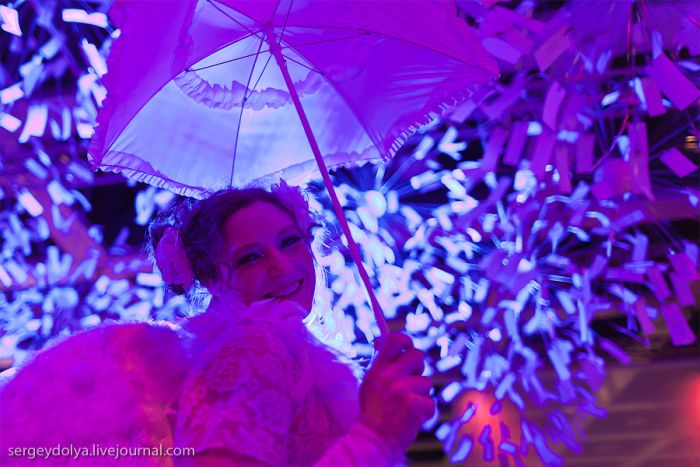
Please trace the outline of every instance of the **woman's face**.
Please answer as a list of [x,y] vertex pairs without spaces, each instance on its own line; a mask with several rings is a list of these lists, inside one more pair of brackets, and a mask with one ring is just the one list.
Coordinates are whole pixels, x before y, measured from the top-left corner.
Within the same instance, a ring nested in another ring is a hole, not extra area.
[[305,236],[289,213],[273,204],[263,201],[257,201],[232,214],[224,224],[224,235],[226,260],[230,270],[230,279],[224,287],[230,287],[238,298],[246,305],[265,299],[289,300],[297,303],[310,312],[315,288],[315,272],[313,258]]

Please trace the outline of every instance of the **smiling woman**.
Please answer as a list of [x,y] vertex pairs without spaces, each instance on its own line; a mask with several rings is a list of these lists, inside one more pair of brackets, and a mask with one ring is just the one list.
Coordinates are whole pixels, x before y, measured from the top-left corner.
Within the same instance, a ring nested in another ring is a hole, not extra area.
[[212,297],[206,311],[188,320],[182,327],[189,339],[193,363],[173,405],[175,445],[195,448],[196,457],[176,459],[184,465],[393,465],[399,462],[423,423],[434,411],[434,404],[428,396],[432,383],[423,374],[423,353],[415,349],[409,337],[397,333],[382,339],[376,359],[360,384],[342,358],[313,338],[301,320],[313,309],[318,267],[312,252],[313,229],[318,225],[300,191],[283,185],[270,191],[257,188],[221,191],[204,200],[182,204],[151,225],[149,231],[156,261],[169,288],[179,294],[204,288]]
[[[272,285],[282,285],[276,273],[272,284],[263,284],[267,271],[260,268],[271,266],[270,260],[285,260],[280,266],[285,267],[290,254],[308,257],[306,267],[313,269],[313,257],[310,251],[313,229],[320,226],[299,191],[282,184],[272,192],[259,188],[220,191],[201,201],[182,203],[150,225],[149,234],[156,262],[168,287],[175,293],[183,294],[196,288],[204,288],[215,296],[225,294],[247,305],[256,299],[263,299],[262,295],[256,297],[249,287],[253,282],[239,282],[256,279],[254,288]],[[310,283],[310,292],[313,296],[314,284]],[[290,248],[298,239],[300,243],[294,248]],[[277,292],[271,290],[262,293]]]
[[[376,356],[360,382],[344,358],[315,339],[306,327],[303,318],[313,310],[317,272],[311,248],[315,221],[301,192],[283,185],[270,192],[257,188],[217,192],[207,199],[179,205],[148,227],[154,255],[165,282],[172,291],[182,294],[203,289],[212,296],[206,310],[177,325],[159,323],[113,323],[61,339],[38,354],[0,387],[0,426],[0,465],[25,465],[8,448],[39,446],[111,446],[179,448],[195,455],[147,459],[131,455],[114,461],[114,465],[305,465],[381,466],[399,464],[425,420],[434,414],[430,379],[423,375],[423,355],[405,334],[393,334],[379,339]],[[55,459],[36,459],[38,465],[54,464]]]
[[[224,225],[225,245],[230,257],[230,280],[226,282],[238,293],[245,305],[264,299],[277,299],[294,301],[307,311],[311,308],[315,285],[315,269],[310,247],[309,234],[303,233],[289,211],[269,202],[257,201],[230,216]],[[254,224],[250,219],[259,219]]]

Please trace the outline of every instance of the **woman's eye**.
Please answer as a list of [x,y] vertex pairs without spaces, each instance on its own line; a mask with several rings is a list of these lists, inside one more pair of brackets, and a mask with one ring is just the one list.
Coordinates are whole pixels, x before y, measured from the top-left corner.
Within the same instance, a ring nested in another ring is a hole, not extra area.
[[284,248],[293,245],[297,243],[301,240],[301,236],[297,235],[294,235],[283,239],[281,246]]
[[238,267],[243,266],[252,262],[260,258],[261,256],[260,254],[256,253],[249,253],[242,257],[236,262],[236,266]]

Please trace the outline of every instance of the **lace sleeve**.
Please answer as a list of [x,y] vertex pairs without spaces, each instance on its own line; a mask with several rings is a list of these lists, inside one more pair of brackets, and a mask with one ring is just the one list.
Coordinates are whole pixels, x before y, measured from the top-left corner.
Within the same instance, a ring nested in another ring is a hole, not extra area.
[[193,369],[184,386],[180,399],[175,437],[177,446],[194,447],[198,453],[206,449],[220,448],[248,456],[265,463],[277,465],[284,464],[288,458],[288,434],[293,414],[293,406],[290,393],[294,378],[294,361],[283,343],[267,329],[255,326],[245,326],[219,340],[204,354],[203,361]]

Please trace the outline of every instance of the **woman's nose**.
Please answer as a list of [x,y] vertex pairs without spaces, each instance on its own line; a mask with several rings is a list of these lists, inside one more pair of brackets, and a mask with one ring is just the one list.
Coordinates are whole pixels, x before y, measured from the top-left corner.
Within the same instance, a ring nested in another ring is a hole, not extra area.
[[285,254],[276,249],[268,253],[269,264],[269,268],[270,272],[274,275],[281,276],[286,274],[290,272],[293,268],[293,264]]

